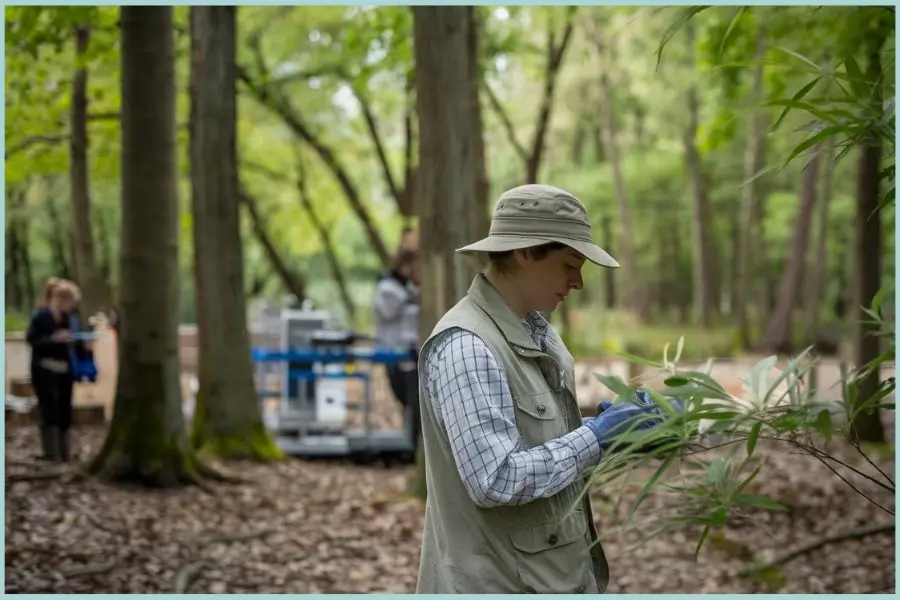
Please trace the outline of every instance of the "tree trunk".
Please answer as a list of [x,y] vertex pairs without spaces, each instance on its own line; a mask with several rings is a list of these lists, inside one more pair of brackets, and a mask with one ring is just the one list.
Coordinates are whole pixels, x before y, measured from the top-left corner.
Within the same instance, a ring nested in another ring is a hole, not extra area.
[[710,326],[713,315],[716,310],[715,288],[716,274],[715,258],[713,254],[711,215],[707,181],[696,144],[696,135],[699,124],[699,101],[696,87],[692,86],[687,92],[688,124],[683,135],[686,162],[690,174],[693,202],[693,258],[694,312],[700,324],[704,327]]
[[[606,290],[605,298],[606,300],[606,308],[610,310],[614,310],[617,304],[615,269],[604,269],[604,274]],[[611,254],[615,254],[612,230],[612,220],[609,216],[604,216],[602,221],[603,241],[603,247]]]
[[174,33],[171,7],[126,7],[121,8],[122,203],[120,264],[121,302],[119,341],[119,366],[114,415],[105,443],[89,467],[90,472],[116,478],[135,479],[149,485],[170,486],[197,480],[208,472],[191,450],[185,429],[179,381],[178,326],[179,281],[178,276],[179,208],[177,186],[175,63]]
[[825,157],[825,176],[821,185],[821,196],[817,218],[817,229],[815,246],[813,252],[807,256],[806,267],[808,274],[805,298],[805,318],[804,329],[807,344],[814,344],[818,337],[819,319],[822,306],[822,301],[828,269],[827,237],[829,220],[828,215],[830,202],[833,194],[833,175],[835,166],[834,155],[834,140],[829,140]]
[[[14,211],[7,211],[6,234],[6,256],[5,287],[6,291],[5,306],[7,311],[24,311],[25,306],[24,299],[24,290],[21,284],[22,270],[19,247],[22,243],[18,235],[19,219],[9,213]],[[21,193],[17,190],[7,190],[7,197],[12,197],[12,201],[8,201],[7,207],[15,208],[16,198]]]
[[[70,147],[70,178],[72,229],[75,270],[76,277],[82,289],[81,309],[83,314],[91,315],[99,310],[108,308],[108,293],[96,261],[91,223],[91,212],[89,190],[89,170],[87,152],[88,143],[87,128],[87,67],[81,64],[77,66],[72,88]],[[89,29],[83,25],[75,28],[76,60],[83,61],[87,51],[90,37]]]
[[755,226],[754,212],[760,200],[761,191],[757,175],[763,169],[766,151],[765,142],[765,116],[762,109],[758,107],[763,98],[764,66],[766,31],[762,26],[757,34],[756,51],[756,58],[758,62],[753,74],[754,108],[749,129],[749,141],[745,155],[744,186],[741,197],[739,222],[736,249],[736,261],[735,284],[733,288],[735,313],[733,317],[737,324],[740,342],[744,348],[751,344],[748,314],[748,303],[750,292],[750,274],[754,272],[755,254],[750,248],[761,246],[760,232]]
[[[642,292],[637,268],[633,234],[628,196],[622,170],[614,112],[614,100],[608,74],[604,69],[600,76],[602,114],[605,145],[612,170],[615,190],[620,216],[620,242],[619,247],[623,265],[628,266],[628,274],[619,280],[624,280],[623,296],[626,300],[624,304],[643,318],[647,317],[647,299]],[[603,44],[597,41],[598,53],[602,58],[606,53]],[[610,61],[604,61],[603,68],[607,68]]]
[[810,228],[816,200],[819,168],[821,157],[821,145],[815,145],[811,151],[811,160],[804,170],[800,192],[800,203],[794,227],[794,232],[788,256],[782,274],[775,309],[766,331],[762,345],[764,349],[773,352],[790,352],[793,346],[791,325],[793,313],[800,295]]
[[[861,313],[860,307],[870,307],[881,286],[882,254],[882,228],[881,215],[878,209],[880,198],[880,174],[883,149],[881,137],[874,133],[870,133],[864,137],[860,153],[857,180],[857,208],[855,222],[855,269],[858,286],[857,304],[850,313],[857,322],[854,329],[853,362],[857,369],[863,368],[879,356],[882,338],[875,335],[879,325],[870,322],[869,317]],[[880,53],[885,40],[884,28],[880,28],[868,40],[866,49],[868,56],[866,77],[872,88],[872,105],[883,111],[883,72]],[[868,413],[860,412],[852,424],[852,433],[859,441],[874,442],[884,442],[886,438],[878,410]],[[864,402],[873,396],[880,387],[878,369],[874,369],[869,375],[859,381],[858,394],[859,402]]]
[[467,11],[469,22],[469,28],[467,38],[468,66],[475,79],[475,87],[470,89],[472,117],[471,122],[472,129],[473,159],[476,170],[474,174],[475,180],[475,194],[474,199],[475,209],[473,226],[475,235],[487,235],[490,225],[490,186],[483,134],[484,129],[480,92],[483,73],[481,66],[480,37],[481,24],[475,6],[468,6]]
[[49,181],[41,181],[40,188],[41,192],[44,196],[44,202],[46,206],[51,225],[51,238],[49,242],[52,252],[55,276],[67,279],[72,279],[70,254],[67,250],[67,246],[71,247],[71,239],[61,217],[56,201],[56,197]]
[[[417,107],[419,127],[419,169],[417,173],[422,283],[420,330],[424,340],[440,317],[465,294],[479,266],[480,261],[455,253],[455,249],[467,244],[485,232],[479,231],[476,175],[481,167],[476,164],[473,100],[478,81],[469,56],[471,19],[466,6],[435,7],[414,6],[414,52],[417,69]],[[424,492],[424,462],[419,459],[419,476],[411,491]],[[460,217],[450,219],[447,215]]]
[[235,61],[236,6],[193,6],[190,11],[191,47],[191,127],[190,144],[196,301],[199,339],[199,388],[192,431],[193,448],[225,458],[252,458],[264,460],[283,456],[264,425],[254,382],[244,289],[243,256],[239,222],[239,188],[237,171]]

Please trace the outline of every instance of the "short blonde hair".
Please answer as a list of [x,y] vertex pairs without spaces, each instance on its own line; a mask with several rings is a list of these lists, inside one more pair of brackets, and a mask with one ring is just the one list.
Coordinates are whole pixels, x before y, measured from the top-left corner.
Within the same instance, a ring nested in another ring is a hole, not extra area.
[[49,289],[50,298],[58,297],[72,299],[77,302],[81,299],[81,292],[79,287],[73,281],[62,279],[58,279],[53,286]]

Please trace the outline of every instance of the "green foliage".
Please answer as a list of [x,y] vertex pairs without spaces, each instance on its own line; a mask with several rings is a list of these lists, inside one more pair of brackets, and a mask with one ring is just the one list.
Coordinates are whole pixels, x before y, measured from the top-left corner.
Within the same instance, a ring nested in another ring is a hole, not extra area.
[[[776,500],[753,493],[751,484],[763,471],[764,464],[754,457],[760,441],[781,445],[829,465],[841,465],[869,484],[895,493],[892,476],[880,470],[853,437],[849,425],[861,411],[893,410],[894,378],[886,379],[873,397],[859,398],[859,381],[869,372],[894,361],[895,326],[883,314],[884,295],[880,295],[866,312],[891,348],[871,363],[844,375],[841,400],[826,401],[809,379],[817,362],[808,349],[788,362],[783,369],[776,369],[777,357],[771,356],[760,360],[744,374],[741,394],[732,394],[706,372],[678,368],[684,350],[684,338],[680,338],[671,359],[668,344],[660,361],[624,354],[626,358],[650,368],[645,380],[662,379],[662,388],[646,390],[667,416],[663,423],[648,431],[636,431],[640,418],[616,440],[613,451],[606,456],[591,475],[592,485],[609,485],[611,481],[639,467],[656,467],[629,508],[629,522],[634,517],[647,495],[663,489],[675,497],[664,517],[648,538],[670,530],[691,526],[702,528],[695,551],[697,556],[710,533],[736,520],[747,519],[755,510],[782,511],[786,508]],[[854,467],[829,453],[827,444],[837,436],[854,446],[871,468]],[[597,376],[623,402],[634,393],[635,388],[614,376]],[[881,509],[893,515],[893,507],[879,505],[837,470],[834,475]],[[681,403],[682,411],[675,408],[674,401]]]

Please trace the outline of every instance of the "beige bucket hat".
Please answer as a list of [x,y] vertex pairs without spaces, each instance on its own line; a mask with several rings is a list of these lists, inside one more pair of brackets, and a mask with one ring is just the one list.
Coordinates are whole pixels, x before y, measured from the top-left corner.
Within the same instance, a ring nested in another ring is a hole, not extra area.
[[586,208],[578,198],[563,189],[543,184],[527,184],[506,191],[498,199],[487,238],[457,249],[457,252],[500,252],[528,248],[552,242],[561,243],[579,252],[587,259],[600,266],[615,268],[620,264],[605,251],[594,243]]

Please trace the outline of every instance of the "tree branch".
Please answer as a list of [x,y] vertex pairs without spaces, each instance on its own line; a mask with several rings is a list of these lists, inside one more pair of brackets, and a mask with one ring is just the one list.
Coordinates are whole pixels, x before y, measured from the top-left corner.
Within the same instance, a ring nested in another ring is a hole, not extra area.
[[745,577],[769,569],[780,566],[802,555],[827,545],[850,540],[855,540],[881,533],[892,532],[895,528],[895,523],[874,524],[852,529],[847,531],[819,538],[784,553],[767,562],[750,567],[739,572],[738,576]]
[[564,55],[570,43],[574,28],[574,18],[577,8],[571,5],[567,7],[562,38],[557,46],[555,31],[549,31],[547,46],[547,66],[545,72],[544,91],[538,113],[537,124],[531,146],[531,151],[526,159],[526,178],[530,184],[536,182],[545,144],[554,98],[555,89]]
[[489,100],[489,102],[499,118],[509,140],[517,154],[524,161],[528,160],[529,154],[521,144],[516,137],[515,130],[507,114],[487,80],[482,83]]
[[258,240],[261,244],[273,268],[281,280],[284,287],[300,301],[306,299],[306,281],[304,276],[293,269],[283,260],[275,245],[259,212],[258,203],[252,195],[243,190],[240,194],[240,199],[250,215],[253,230]]
[[356,307],[352,297],[334,246],[327,228],[320,218],[308,194],[307,181],[305,170],[300,152],[297,152],[297,179],[296,184],[301,202],[320,238],[328,262],[348,314],[349,323],[353,323],[356,312]]
[[365,93],[354,84],[348,80],[351,89],[359,102],[366,125],[373,142],[386,184],[391,194],[394,198],[397,204],[399,212],[405,216],[404,209],[401,200],[401,190],[399,190],[394,179],[383,143],[379,133],[376,119]]
[[[287,98],[278,93],[277,89],[269,85],[262,84],[251,77],[246,69],[240,65],[236,65],[238,77],[257,100],[261,104],[278,115],[295,135],[300,138],[316,151],[320,158],[332,172],[343,190],[352,209],[361,222],[371,246],[383,265],[389,265],[390,257],[383,240],[366,208],[363,204],[358,190],[344,167],[336,158],[333,151],[314,134],[301,119]],[[263,72],[260,76],[263,82],[267,79],[267,75]],[[258,57],[257,63],[265,67],[262,58]]]

